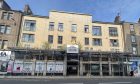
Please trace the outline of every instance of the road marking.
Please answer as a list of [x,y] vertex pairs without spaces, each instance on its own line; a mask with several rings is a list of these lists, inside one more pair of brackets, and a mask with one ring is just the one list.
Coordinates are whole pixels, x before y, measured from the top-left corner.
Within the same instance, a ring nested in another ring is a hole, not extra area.
[[109,82],[107,83],[98,83],[101,84],[132,84],[132,82]]
[[60,83],[63,84],[85,84],[83,83]]

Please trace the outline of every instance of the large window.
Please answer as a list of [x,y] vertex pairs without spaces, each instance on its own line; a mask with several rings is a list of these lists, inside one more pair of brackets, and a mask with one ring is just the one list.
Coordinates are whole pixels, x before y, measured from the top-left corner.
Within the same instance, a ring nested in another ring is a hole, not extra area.
[[113,47],[118,47],[119,45],[119,43],[117,39],[110,39],[110,46]]
[[136,42],[136,36],[135,35],[131,35],[131,40],[133,43]]
[[32,20],[25,20],[24,26],[24,30],[29,31],[35,31],[36,27],[36,21]]
[[109,27],[109,35],[112,36],[118,36],[118,32],[116,27]]
[[34,42],[35,38],[35,35],[33,34],[28,34],[24,33],[22,37],[22,41],[25,42]]
[[102,39],[94,38],[93,37],[93,42],[92,42],[94,46],[102,46]]
[[54,22],[50,22],[49,25],[49,29],[50,31],[54,31]]
[[10,34],[11,32],[11,27],[10,26],[0,25],[0,32],[4,34]]
[[92,31],[92,35],[97,36],[101,36],[101,26],[93,26]]
[[58,44],[62,44],[63,42],[63,36],[58,36]]
[[85,25],[84,27],[84,31],[85,33],[89,33],[89,25]]
[[64,30],[63,25],[63,23],[59,23],[58,26],[58,31],[63,31]]
[[2,17],[2,19],[7,20],[11,20],[13,16],[13,13],[3,12]]
[[89,45],[89,38],[85,38],[85,45]]
[[71,27],[71,31],[73,32],[77,32],[77,24],[72,24]]
[[48,35],[48,43],[51,43],[52,45],[53,41],[53,35]]
[[130,30],[131,32],[136,31],[134,29],[134,25],[132,24],[130,24]]

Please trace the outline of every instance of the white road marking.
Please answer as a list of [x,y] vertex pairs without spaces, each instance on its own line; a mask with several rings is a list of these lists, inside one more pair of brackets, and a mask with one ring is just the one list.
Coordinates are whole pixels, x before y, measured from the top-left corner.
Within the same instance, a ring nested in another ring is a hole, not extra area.
[[132,82],[109,82],[107,83],[98,83],[101,84],[132,84]]
[[60,83],[63,84],[85,84],[83,83]]

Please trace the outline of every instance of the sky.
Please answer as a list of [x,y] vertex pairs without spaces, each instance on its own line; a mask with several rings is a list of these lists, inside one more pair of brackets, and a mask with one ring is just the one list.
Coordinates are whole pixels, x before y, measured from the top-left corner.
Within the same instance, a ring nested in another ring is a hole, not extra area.
[[37,15],[47,16],[49,15],[49,11],[54,10],[70,12],[82,13],[89,14],[93,16],[93,21],[113,22],[115,17],[118,13],[120,13],[121,19],[122,21],[133,22],[137,22],[140,17],[140,0],[5,0],[11,7],[12,9],[17,10],[23,10],[25,4],[29,4],[34,14]]

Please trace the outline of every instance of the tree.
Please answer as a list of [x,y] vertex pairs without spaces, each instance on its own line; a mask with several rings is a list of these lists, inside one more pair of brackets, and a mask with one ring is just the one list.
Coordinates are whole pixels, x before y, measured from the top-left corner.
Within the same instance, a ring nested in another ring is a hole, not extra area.
[[44,48],[42,49],[49,49],[47,50],[51,49],[51,46],[48,42],[44,42],[42,47]]

